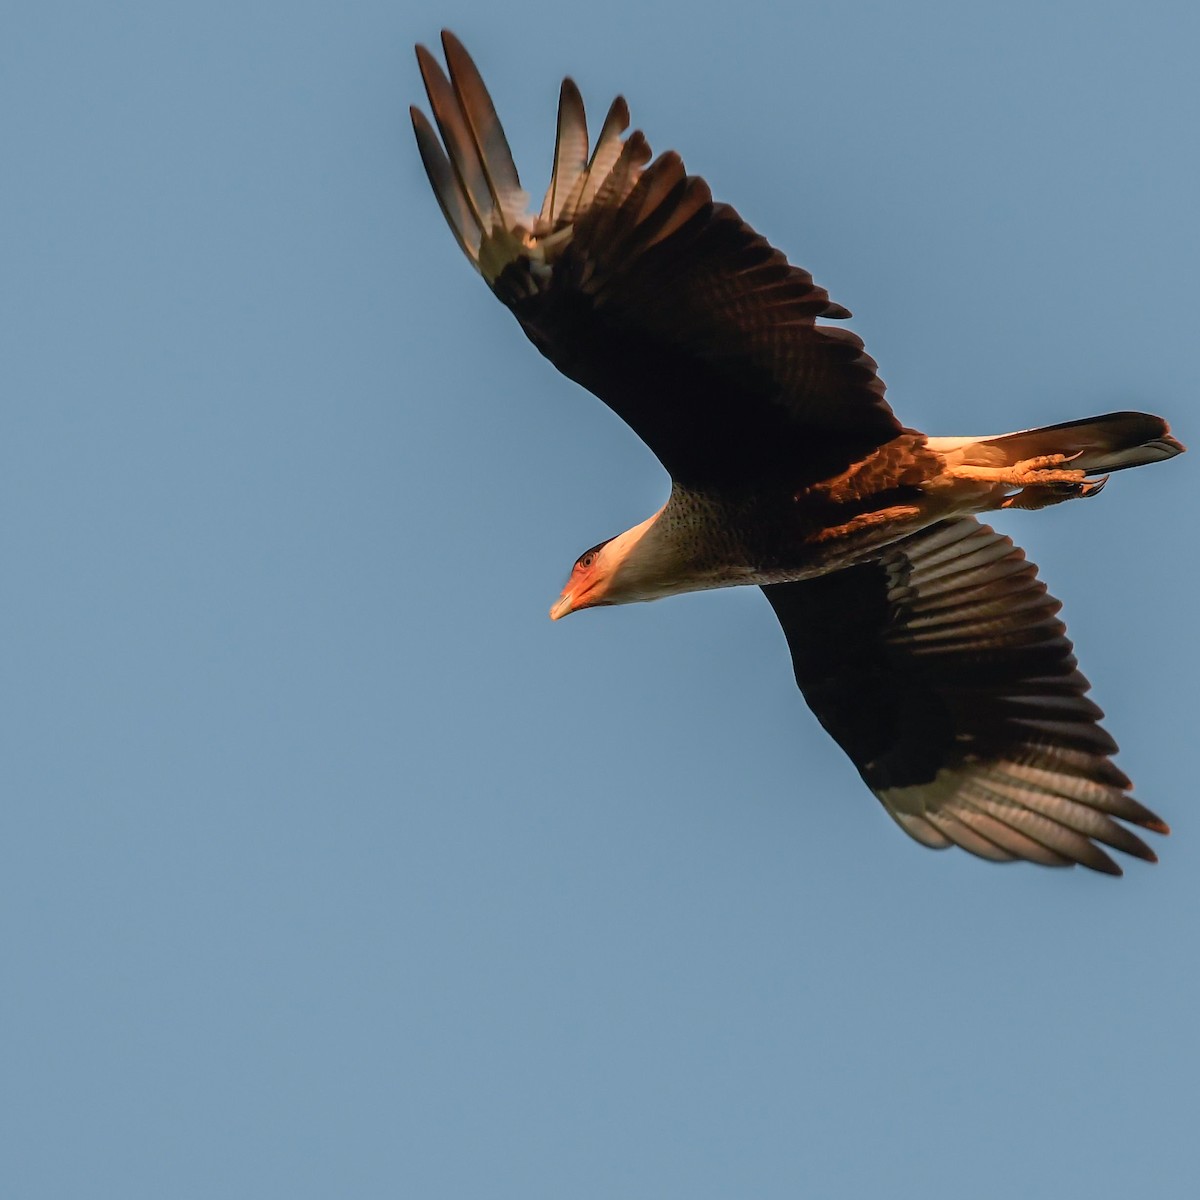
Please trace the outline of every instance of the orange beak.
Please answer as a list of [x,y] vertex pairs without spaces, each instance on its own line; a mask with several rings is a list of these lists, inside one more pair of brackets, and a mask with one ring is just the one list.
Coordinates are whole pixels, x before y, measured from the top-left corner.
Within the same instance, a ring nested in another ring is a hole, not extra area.
[[551,620],[558,620],[574,611],[574,595],[569,589],[565,589],[558,600],[550,609],[549,614]]

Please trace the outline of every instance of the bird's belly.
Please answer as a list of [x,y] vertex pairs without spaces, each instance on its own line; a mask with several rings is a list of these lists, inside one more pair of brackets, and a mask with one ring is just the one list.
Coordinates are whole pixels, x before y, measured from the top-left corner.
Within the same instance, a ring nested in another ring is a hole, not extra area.
[[790,497],[773,502],[757,496],[737,503],[693,494],[675,498],[665,508],[653,532],[669,549],[666,556],[672,563],[670,582],[661,594],[735,586],[776,584],[818,577],[876,557],[884,547],[962,511],[978,511],[985,505],[944,492],[913,488],[893,495],[875,507],[823,502],[804,502],[806,498]]
[[943,519],[947,515],[940,507],[918,503],[896,505],[857,515],[845,521],[797,531],[783,530],[776,537],[761,540],[756,551],[750,538],[750,551],[741,570],[728,572],[729,583],[777,584],[822,576],[874,558],[885,547]]

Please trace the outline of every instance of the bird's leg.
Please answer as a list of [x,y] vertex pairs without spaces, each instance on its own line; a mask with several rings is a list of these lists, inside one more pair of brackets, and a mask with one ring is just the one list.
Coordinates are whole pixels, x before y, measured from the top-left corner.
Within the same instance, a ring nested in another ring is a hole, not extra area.
[[1077,498],[1085,498],[1097,494],[1107,482],[1107,476],[1093,480],[1087,479],[1085,470],[1068,466],[1081,455],[1048,454],[1030,458],[1005,466],[995,467],[968,463],[948,467],[945,478],[991,484],[1000,489],[1015,489],[1014,493],[996,500],[990,508],[1036,510]]
[[1065,467],[1079,455],[1048,454],[1020,461],[1009,466],[995,467],[967,464],[950,467],[947,472],[951,478],[1000,484],[1023,488],[1052,484],[1083,484],[1086,477],[1086,471]]
[[1086,498],[1098,494],[1107,483],[1108,475],[1098,479],[1075,483],[1063,483],[1059,482],[1027,487],[1008,497],[998,506],[1002,509],[1036,510],[1064,502],[1076,498]]

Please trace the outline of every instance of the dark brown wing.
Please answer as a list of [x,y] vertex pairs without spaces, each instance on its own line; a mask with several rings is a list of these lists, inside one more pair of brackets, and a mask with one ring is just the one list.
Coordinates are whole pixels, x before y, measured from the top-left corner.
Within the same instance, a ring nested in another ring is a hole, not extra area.
[[569,79],[562,88],[553,181],[540,217],[515,216],[512,198],[519,193],[516,172],[491,104],[470,58],[451,35],[443,34],[450,80],[422,47],[417,53],[446,154],[428,122],[414,109],[414,127],[432,185],[460,244],[539,349],[563,372],[596,394],[638,432],[676,480],[692,488],[766,486],[777,479],[796,486],[837,472],[902,431],[884,398],[884,386],[857,335],[816,324],[816,317],[848,317],[803,269],[793,267],[727,205],[714,203],[704,181],[686,175],[678,155],[667,152],[646,168],[650,150],[640,132],[621,139],[629,118],[623,100],[615,101],[589,161],[582,103]]
[[906,832],[929,847],[943,848],[953,843],[991,860],[1026,859],[1048,865],[1083,865],[1105,873],[1121,874],[1099,843],[1153,862],[1154,853],[1117,819],[1166,834],[1166,824],[1127,794],[1131,783],[1109,759],[1118,747],[1100,726],[1101,710],[1085,696],[1090,684],[1079,671],[1058,608],[1021,550],[986,526],[967,518],[943,522],[888,548],[878,560],[810,581],[764,587],[789,642],[798,684],[819,721],[853,760],[864,780]]

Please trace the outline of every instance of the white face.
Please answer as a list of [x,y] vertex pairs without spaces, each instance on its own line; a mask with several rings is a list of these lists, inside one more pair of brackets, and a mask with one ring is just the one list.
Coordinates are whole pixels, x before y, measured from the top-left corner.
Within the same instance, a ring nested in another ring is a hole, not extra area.
[[690,589],[680,585],[678,566],[669,544],[663,539],[646,537],[660,514],[656,513],[641,524],[587,551],[576,561],[569,579],[558,602],[550,612],[554,619],[582,608],[647,601]]

